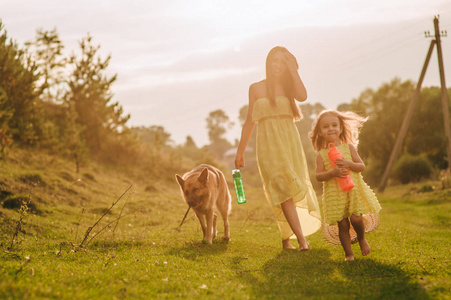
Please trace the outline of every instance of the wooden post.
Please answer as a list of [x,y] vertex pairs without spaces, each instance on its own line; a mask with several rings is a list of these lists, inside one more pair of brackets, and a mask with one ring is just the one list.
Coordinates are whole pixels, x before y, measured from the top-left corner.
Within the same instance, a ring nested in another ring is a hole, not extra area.
[[449,109],[447,91],[445,80],[444,68],[443,61],[441,44],[439,26],[439,22],[437,17],[434,18],[435,38],[437,46],[438,60],[440,76],[441,90],[441,96],[443,112],[444,124],[444,129],[446,138],[446,142],[448,163],[448,169],[451,169],[451,137],[449,119]]
[[413,96],[410,102],[398,135],[388,163],[385,170],[380,183],[378,190],[382,193],[385,189],[387,182],[395,161],[400,151],[412,116],[414,111],[415,105],[420,93],[422,84],[433,49],[436,40],[432,40],[424,63],[422,71]]

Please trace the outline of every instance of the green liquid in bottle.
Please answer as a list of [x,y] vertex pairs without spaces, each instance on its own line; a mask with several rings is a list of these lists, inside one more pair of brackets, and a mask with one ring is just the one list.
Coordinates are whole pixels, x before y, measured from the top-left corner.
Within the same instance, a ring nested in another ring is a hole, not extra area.
[[246,203],[246,199],[244,189],[244,187],[241,174],[239,169],[234,169],[232,172],[233,177],[233,181],[235,189],[237,200],[238,204],[241,204]]

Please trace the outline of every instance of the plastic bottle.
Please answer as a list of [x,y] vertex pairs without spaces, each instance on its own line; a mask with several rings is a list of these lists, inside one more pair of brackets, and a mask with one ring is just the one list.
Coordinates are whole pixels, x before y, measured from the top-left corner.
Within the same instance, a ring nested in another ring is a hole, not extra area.
[[244,189],[244,187],[240,170],[238,169],[234,169],[232,172],[233,177],[233,181],[235,189],[237,200],[238,204],[241,204],[246,203],[246,199]]
[[[343,159],[343,157],[340,153],[336,147],[334,143],[329,143],[328,146],[329,150],[328,155],[331,163],[334,168],[336,167],[335,160],[338,159]],[[345,178],[337,177],[339,178],[337,178],[343,191],[347,191],[351,190],[354,186],[354,184],[350,175],[349,173]]]

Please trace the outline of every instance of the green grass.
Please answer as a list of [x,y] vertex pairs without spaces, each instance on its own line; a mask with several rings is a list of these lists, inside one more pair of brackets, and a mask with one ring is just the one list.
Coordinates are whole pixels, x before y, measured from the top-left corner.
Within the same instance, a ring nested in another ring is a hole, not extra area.
[[[176,230],[187,208],[181,197],[175,180],[163,180],[132,178],[125,173],[93,165],[82,170],[80,175],[74,173],[70,163],[40,154],[31,159],[26,153],[19,153],[14,157],[1,163],[0,189],[16,195],[28,195],[31,181],[41,182],[32,190],[32,198],[39,212],[27,214],[17,241],[12,249],[8,249],[19,213],[17,209],[7,209],[0,206],[1,243],[0,264],[0,299],[120,299],[127,298],[150,299],[301,299],[347,299],[351,298],[376,299],[449,299],[451,282],[449,253],[451,237],[450,231],[451,189],[419,193],[423,184],[389,187],[383,195],[378,195],[382,206],[380,227],[367,237],[373,252],[365,259],[359,254],[358,244],[353,245],[357,260],[347,263],[343,261],[344,255],[341,247],[325,244],[319,231],[308,238],[312,250],[304,252],[282,250],[278,230],[260,187],[246,186],[247,203],[239,206],[234,199],[230,220],[232,240],[226,245],[218,239],[211,245],[201,243],[201,229],[191,210],[180,232]],[[88,227],[92,225],[131,184],[132,188],[105,217],[93,233],[118,217],[123,207],[123,214],[135,212],[121,219],[113,234],[114,224],[82,249],[72,246],[80,243]],[[223,234],[222,219],[218,218],[219,237]]]

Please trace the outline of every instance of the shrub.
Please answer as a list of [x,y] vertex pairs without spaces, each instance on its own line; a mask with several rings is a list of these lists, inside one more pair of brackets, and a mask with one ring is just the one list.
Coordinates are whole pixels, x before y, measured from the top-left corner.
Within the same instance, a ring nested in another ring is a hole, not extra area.
[[2,204],[3,208],[10,209],[20,209],[22,205],[27,205],[28,209],[32,212],[38,212],[38,210],[34,202],[27,203],[28,199],[28,195],[11,195],[7,197],[6,197]]
[[5,199],[9,196],[13,195],[12,193],[8,191],[0,190],[0,201]]
[[419,193],[423,193],[432,192],[434,189],[434,187],[430,185],[426,185],[428,184],[424,185],[418,190]]
[[425,156],[419,155],[415,156],[408,154],[404,154],[395,165],[393,174],[395,178],[399,180],[402,184],[406,184],[410,182],[417,182],[423,178],[429,178],[432,172],[432,168],[431,164]]

